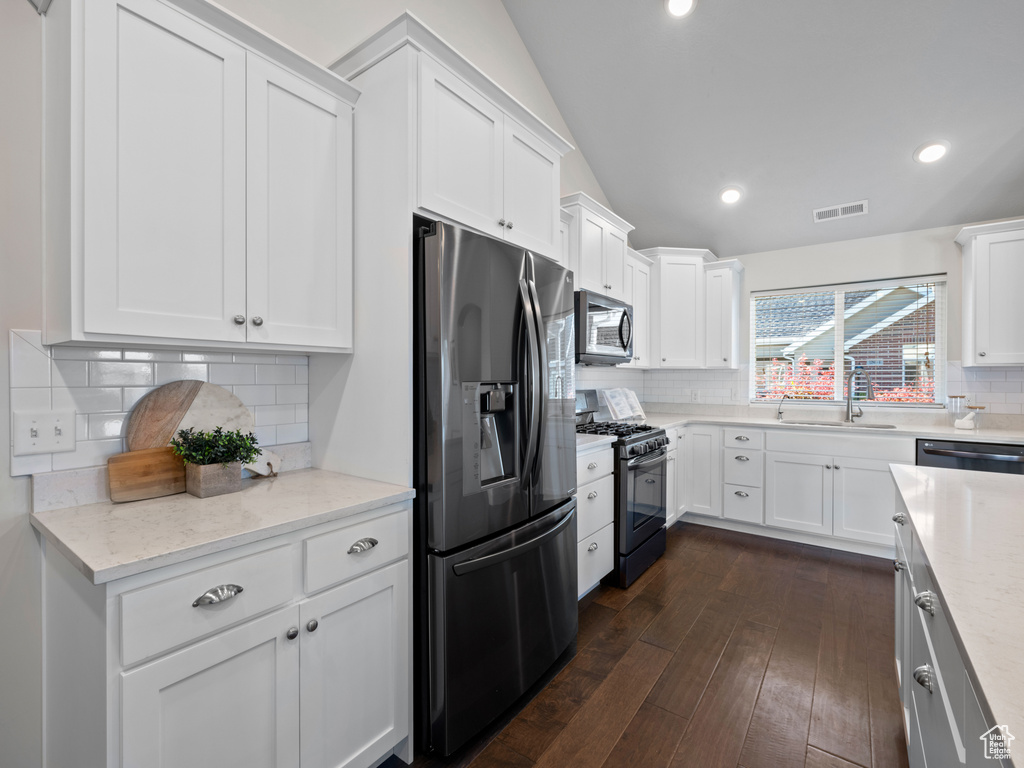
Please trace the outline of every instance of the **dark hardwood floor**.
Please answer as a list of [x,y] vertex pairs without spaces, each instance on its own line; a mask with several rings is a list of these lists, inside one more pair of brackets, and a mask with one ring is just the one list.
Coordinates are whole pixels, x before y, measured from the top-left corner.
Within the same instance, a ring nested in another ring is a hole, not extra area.
[[892,561],[681,523],[670,529],[668,552],[628,590],[600,587],[581,601],[577,653],[527,704],[447,760],[419,758],[415,766],[473,768],[684,768],[778,768],[788,766],[815,768],[901,768],[907,761],[893,662],[894,603]]

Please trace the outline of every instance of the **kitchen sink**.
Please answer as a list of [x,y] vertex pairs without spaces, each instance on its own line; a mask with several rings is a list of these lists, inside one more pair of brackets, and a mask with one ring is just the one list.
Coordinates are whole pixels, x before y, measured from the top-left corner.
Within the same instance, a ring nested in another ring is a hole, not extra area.
[[814,426],[866,429],[895,429],[897,425],[885,424],[876,424],[866,423],[860,424],[841,421],[816,421],[812,420],[790,421],[785,420],[780,423],[787,425]]

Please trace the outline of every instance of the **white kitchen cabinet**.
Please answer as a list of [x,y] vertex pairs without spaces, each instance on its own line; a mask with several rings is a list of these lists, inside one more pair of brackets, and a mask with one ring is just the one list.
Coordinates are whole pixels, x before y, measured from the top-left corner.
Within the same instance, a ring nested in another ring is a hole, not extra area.
[[670,527],[676,520],[678,516],[679,500],[679,459],[680,453],[678,449],[679,443],[678,430],[668,430],[667,435],[670,441],[667,447],[666,462],[666,528]]
[[764,464],[763,431],[757,429],[725,427],[722,434],[722,467],[723,475],[722,506],[724,519],[736,520],[759,525],[763,524],[763,499],[762,492]]
[[768,452],[765,462],[765,523],[770,526],[827,535],[832,535],[832,511],[833,469],[830,457],[776,452]]
[[653,248],[639,252],[652,260],[652,304],[651,308],[652,352],[655,366],[663,368],[701,368],[705,366],[705,294],[704,265],[715,258],[711,251],[679,248]]
[[999,223],[965,227],[955,239],[963,248],[963,319],[962,364],[966,366],[1024,366],[1024,335],[1019,332],[1024,323],[1024,303],[1020,299],[1020,286],[1024,284],[1024,219]]
[[561,200],[561,206],[574,216],[570,231],[570,267],[577,276],[576,283],[577,290],[587,290],[625,302],[629,301],[625,283],[628,245],[627,236],[634,228],[607,208],[580,191]]
[[[398,749],[409,755],[410,712],[409,503],[407,502],[93,586],[53,547],[45,547],[44,563],[47,748],[53,765],[202,767],[227,765],[367,768]],[[225,584],[243,587],[227,600],[203,606],[196,598]],[[356,552],[352,543],[373,538],[376,545]]]
[[614,527],[615,487],[613,471],[615,458],[613,449],[608,444],[595,447],[585,447],[577,449],[577,471],[578,597],[582,597],[596,586],[614,567]]
[[420,57],[419,206],[424,209],[553,258],[558,255],[560,152],[539,138],[444,66],[427,56]]
[[200,345],[351,350],[352,108],[359,93],[345,82],[210,4],[187,3],[188,11],[163,0],[59,0],[49,7],[45,26],[45,175],[46,222],[44,342]]
[[721,446],[721,427],[710,425],[695,425],[687,425],[684,430],[683,452],[682,459],[684,464],[682,490],[684,512],[722,518],[722,485],[720,444]]
[[569,270],[570,238],[570,230],[573,219],[572,214],[560,208],[559,235],[559,248],[556,256],[555,261],[565,268]]
[[633,359],[621,367],[650,368],[650,334],[651,330],[650,319],[650,303],[651,289],[649,261],[635,251],[629,249],[625,266],[625,288],[626,300],[633,308]]
[[705,264],[704,270],[705,288],[705,351],[706,367],[733,369],[739,366],[739,308],[744,267],[738,260],[730,259]]

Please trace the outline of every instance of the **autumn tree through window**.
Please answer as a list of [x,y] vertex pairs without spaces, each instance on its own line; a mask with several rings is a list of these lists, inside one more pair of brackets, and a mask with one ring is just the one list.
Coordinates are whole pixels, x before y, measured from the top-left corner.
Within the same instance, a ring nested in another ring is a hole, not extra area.
[[[779,400],[784,394],[791,398],[834,402],[846,399],[846,376],[856,366],[862,366],[874,383],[875,400],[891,403],[932,404],[943,402],[945,351],[945,277],[904,280],[757,293],[751,295],[752,395],[753,400]],[[866,395],[862,380],[858,379],[854,397],[862,401]]]

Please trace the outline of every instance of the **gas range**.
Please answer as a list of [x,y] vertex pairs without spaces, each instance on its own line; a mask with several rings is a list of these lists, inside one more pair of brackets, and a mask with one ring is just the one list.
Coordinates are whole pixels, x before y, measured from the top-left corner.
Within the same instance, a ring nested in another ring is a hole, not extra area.
[[618,422],[591,422],[577,425],[576,430],[579,434],[607,435],[617,437],[614,445],[619,456],[623,458],[639,456],[655,451],[665,446],[670,442],[664,429],[654,427],[650,425]]

